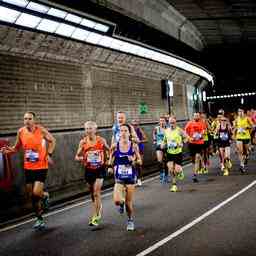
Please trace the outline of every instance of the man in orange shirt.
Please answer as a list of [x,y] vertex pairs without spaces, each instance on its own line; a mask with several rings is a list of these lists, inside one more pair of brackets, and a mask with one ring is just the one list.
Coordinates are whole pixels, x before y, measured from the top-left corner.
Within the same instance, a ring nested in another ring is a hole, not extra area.
[[44,228],[45,224],[42,215],[45,208],[48,207],[49,194],[44,191],[44,186],[47,175],[48,169],[48,162],[52,163],[51,156],[54,150],[55,146],[55,140],[53,136],[43,127],[35,123],[36,116],[34,112],[28,112],[24,113],[24,126],[18,130],[16,141],[14,147],[7,147],[2,150],[4,154],[12,153],[16,153],[21,147],[24,152],[24,168],[26,184],[26,189],[29,197],[32,198],[32,202],[33,206],[37,219],[36,224],[32,227],[39,229]]
[[194,118],[186,124],[185,129],[185,131],[189,139],[189,148],[192,159],[193,169],[194,176],[193,174],[193,180],[194,182],[198,182],[197,175],[200,165],[201,160],[202,162],[202,154],[204,142],[204,138],[203,137],[205,130],[205,125],[201,122],[200,117],[200,113],[194,113]]

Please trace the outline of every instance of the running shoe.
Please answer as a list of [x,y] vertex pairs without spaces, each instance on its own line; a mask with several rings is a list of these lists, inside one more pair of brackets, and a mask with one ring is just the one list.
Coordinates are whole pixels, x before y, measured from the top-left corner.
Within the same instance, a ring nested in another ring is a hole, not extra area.
[[89,221],[89,226],[98,226],[100,224],[101,220],[101,216],[95,216],[95,215],[91,217]]
[[142,182],[141,179],[138,179],[137,181],[137,185],[140,186],[142,186]]
[[232,164],[231,160],[227,160],[227,165],[228,169],[231,169],[232,168]]
[[228,176],[229,174],[229,173],[228,169],[224,169],[223,176]]
[[209,171],[208,171],[207,167],[204,167],[203,170],[203,174],[208,174]]
[[193,180],[194,183],[200,182],[199,181],[196,176],[193,176],[192,180]]
[[178,190],[178,189],[176,185],[172,185],[170,189],[170,192],[177,192]]
[[42,206],[44,211],[50,210],[49,209],[50,204],[49,199],[49,193],[45,194],[42,200]]
[[198,169],[197,172],[196,170],[197,174],[202,174],[203,172],[203,168]]
[[38,230],[43,229],[44,229],[46,225],[43,219],[41,218],[37,218],[36,222],[33,226],[34,229],[40,229]]
[[183,170],[181,171],[177,174],[177,177],[179,180],[183,180],[185,176]]
[[130,218],[127,222],[127,229],[126,227],[127,231],[134,231],[135,229],[134,221],[131,219]]
[[244,166],[240,166],[240,171],[243,175],[246,171]]

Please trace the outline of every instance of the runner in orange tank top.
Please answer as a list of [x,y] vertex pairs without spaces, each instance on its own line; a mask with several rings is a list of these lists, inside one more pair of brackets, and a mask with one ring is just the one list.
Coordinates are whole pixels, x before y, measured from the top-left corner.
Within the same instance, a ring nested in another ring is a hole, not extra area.
[[16,141],[14,146],[5,148],[3,150],[4,153],[15,153],[22,148],[24,152],[24,169],[26,184],[26,188],[29,198],[32,198],[32,202],[33,206],[37,219],[34,228],[40,229],[46,227],[42,216],[43,212],[49,205],[49,194],[44,191],[44,186],[47,175],[48,169],[48,162],[52,163],[51,156],[54,150],[55,146],[55,140],[53,136],[42,126],[35,123],[36,116],[34,112],[26,112],[24,115],[24,126],[18,130]]
[[103,180],[105,176],[105,160],[108,155],[109,147],[105,139],[101,137],[96,135],[97,125],[94,121],[89,121],[85,123],[85,137],[80,141],[78,149],[75,158],[76,161],[81,161],[85,168],[85,179],[89,185],[89,189],[91,194],[92,201],[93,203],[92,216],[89,221],[89,226],[97,226],[100,224],[102,212],[101,189],[103,184]]

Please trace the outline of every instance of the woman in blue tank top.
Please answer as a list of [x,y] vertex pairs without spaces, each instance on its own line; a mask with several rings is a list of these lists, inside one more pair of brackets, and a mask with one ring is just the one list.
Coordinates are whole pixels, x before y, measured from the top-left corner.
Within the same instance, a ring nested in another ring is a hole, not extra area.
[[109,161],[110,168],[108,170],[109,172],[113,172],[112,166],[114,169],[115,182],[114,191],[114,203],[119,207],[119,211],[122,215],[124,212],[124,205],[127,212],[128,219],[127,226],[127,230],[134,230],[133,213],[133,197],[135,190],[135,186],[137,178],[135,166],[137,163],[141,164],[141,160],[139,152],[138,145],[131,142],[131,130],[130,125],[124,124],[120,126],[120,138],[119,142],[113,145],[111,149],[111,155]]

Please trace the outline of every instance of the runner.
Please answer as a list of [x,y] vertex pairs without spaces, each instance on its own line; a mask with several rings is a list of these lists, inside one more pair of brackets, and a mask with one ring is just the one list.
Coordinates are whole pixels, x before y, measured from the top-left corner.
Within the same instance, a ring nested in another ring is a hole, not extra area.
[[[120,126],[127,123],[126,116],[126,114],[124,112],[120,111],[118,111],[116,115],[116,122],[113,126],[112,128],[113,136],[112,135],[111,145],[118,142],[120,137]],[[132,125],[128,124],[130,126],[131,130],[131,134],[133,142],[138,143],[139,143],[139,140],[134,129]]]
[[159,125],[154,128],[153,131],[153,145],[156,153],[156,157],[158,162],[160,174],[160,183],[164,183],[168,174],[169,173],[165,171],[164,156],[164,149],[161,149],[161,144],[163,141],[165,128],[166,126],[166,120],[164,116],[161,116],[159,120]]
[[105,139],[101,137],[96,135],[97,129],[97,124],[92,121],[88,121],[84,124],[85,130],[85,134],[84,138],[80,141],[77,152],[75,158],[76,161],[81,161],[85,168],[85,180],[89,185],[89,189],[91,196],[93,205],[92,210],[92,215],[89,220],[89,226],[97,226],[101,223],[102,210],[101,193],[101,189],[103,184],[103,180],[105,176],[105,160],[108,153],[109,147],[107,144]]
[[194,116],[193,120],[189,121],[185,127],[185,131],[189,138],[189,148],[192,160],[193,170],[193,182],[198,182],[197,174],[201,167],[203,146],[204,142],[203,135],[205,131],[205,127],[200,120],[200,113],[196,112],[198,113],[194,113]]
[[173,115],[169,120],[170,127],[165,130],[165,133],[163,141],[161,145],[161,149],[167,148],[167,151],[166,158],[168,170],[172,176],[172,184],[170,188],[171,193],[172,192],[176,192],[178,191],[176,178],[180,179],[180,180],[184,179],[184,174],[182,168],[182,154],[183,142],[185,142],[187,137],[185,133],[181,128],[177,126],[176,121],[176,119]]
[[120,214],[124,214],[124,208],[126,208],[128,218],[127,225],[127,230],[130,231],[134,230],[135,228],[133,217],[134,217],[133,200],[134,195],[135,191],[135,186],[137,179],[135,166],[138,164],[141,164],[141,159],[140,157],[138,145],[131,140],[131,127],[125,123],[120,126],[120,138],[118,142],[112,145],[111,150],[111,155],[110,155],[108,172],[113,174],[113,167],[114,169],[115,182],[114,189],[114,193],[113,197],[115,205],[119,206],[119,210]]
[[55,147],[55,140],[53,136],[42,126],[36,123],[36,113],[29,111],[24,114],[24,126],[18,130],[16,141],[14,147],[9,147],[3,148],[2,152],[6,154],[11,153],[15,153],[22,148],[24,152],[24,170],[26,185],[26,189],[29,199],[32,199],[32,203],[35,214],[37,218],[36,222],[33,227],[36,229],[41,229],[45,228],[45,223],[42,215],[44,211],[49,207],[49,193],[44,191],[44,188],[48,170],[48,163],[53,163],[51,157]]
[[220,124],[218,126],[216,130],[216,137],[218,137],[218,149],[220,156],[220,165],[223,176],[228,176],[229,174],[229,172],[232,167],[232,165],[230,157],[230,146],[232,135],[232,130],[227,119],[223,116],[220,120]]
[[[219,127],[220,121],[223,116],[224,118],[224,115],[222,114],[218,114],[216,118],[212,121],[211,128],[211,132],[213,139],[213,153],[216,154],[218,153],[218,139],[217,134],[216,130],[217,132],[217,127]],[[221,110],[220,113],[222,113]]]
[[206,174],[208,173],[208,171],[210,163],[209,159],[210,153],[210,126],[209,122],[204,113],[201,113],[200,118],[201,116],[201,122],[202,122],[204,126],[204,131],[203,138],[204,140],[202,156],[203,158],[202,164],[202,167],[200,171],[201,173]]
[[[252,109],[251,111],[252,115],[251,113],[251,119],[253,123],[253,127],[251,135],[251,142],[254,147],[255,144],[256,146],[256,110],[254,109]],[[253,151],[253,146],[252,148]]]
[[137,136],[139,140],[139,141],[138,145],[141,158],[142,162],[142,165],[138,165],[136,169],[138,170],[138,177],[137,184],[138,186],[142,186],[142,170],[144,161],[144,142],[145,144],[148,140],[148,139],[144,131],[139,125],[139,121],[135,119],[131,121],[133,122],[131,123],[135,130]]
[[245,165],[247,164],[249,153],[249,146],[251,138],[250,136],[250,132],[253,126],[252,120],[245,116],[244,110],[240,108],[239,110],[238,108],[238,117],[235,119],[234,124],[234,133],[236,141],[237,151],[240,162],[240,171],[245,174]]

